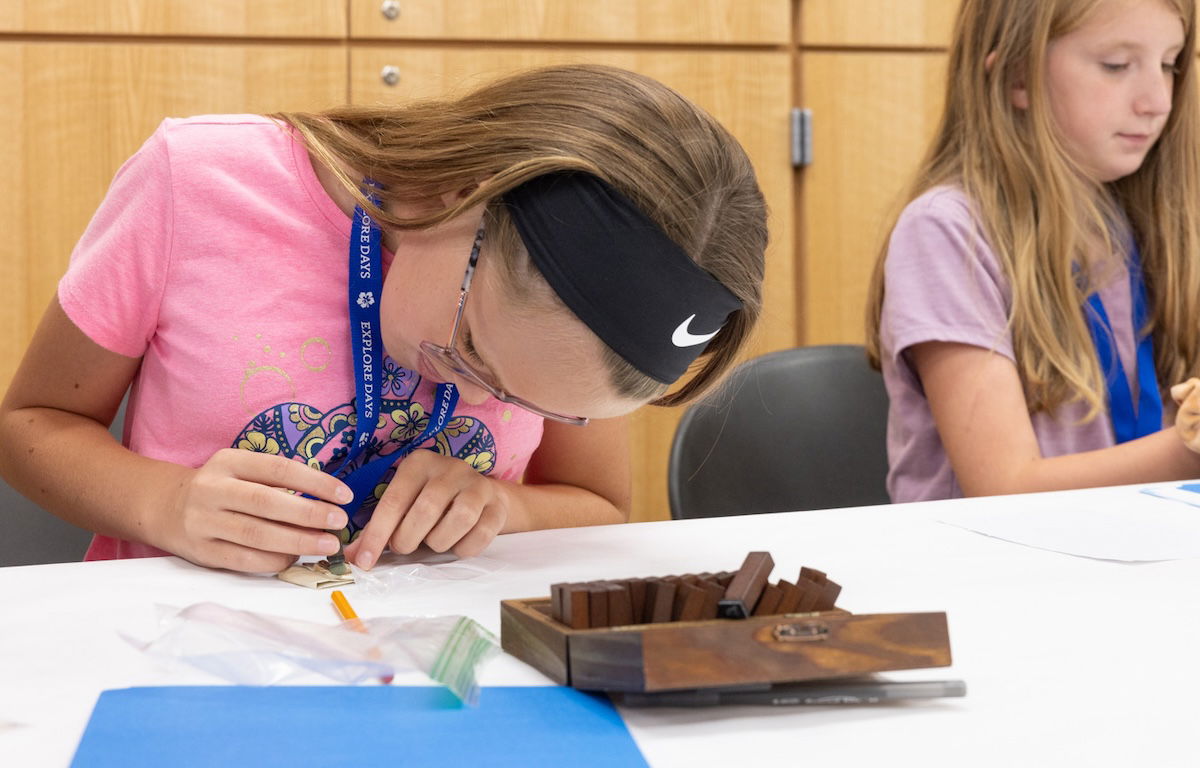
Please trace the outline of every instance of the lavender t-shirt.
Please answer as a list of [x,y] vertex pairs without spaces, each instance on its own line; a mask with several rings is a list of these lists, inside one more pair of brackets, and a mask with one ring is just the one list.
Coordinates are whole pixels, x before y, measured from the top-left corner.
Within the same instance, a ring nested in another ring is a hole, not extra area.
[[[1014,360],[1013,343],[1006,321],[1011,307],[1011,290],[1003,270],[970,211],[969,200],[958,187],[941,186],[928,191],[906,206],[891,236],[885,267],[885,293],[880,330],[883,374],[890,401],[888,428],[889,473],[886,485],[894,503],[959,497],[963,495],[943,446],[921,383],[906,351],[923,342],[951,342],[981,347]],[[1115,444],[1111,422],[1105,413],[1084,423],[1087,405],[1074,401],[1052,412],[1039,412],[1030,416],[1043,458],[1105,448]],[[1112,324],[1117,351],[1136,398],[1136,358],[1128,271],[1114,268],[1109,279],[1101,281],[1100,295]]]

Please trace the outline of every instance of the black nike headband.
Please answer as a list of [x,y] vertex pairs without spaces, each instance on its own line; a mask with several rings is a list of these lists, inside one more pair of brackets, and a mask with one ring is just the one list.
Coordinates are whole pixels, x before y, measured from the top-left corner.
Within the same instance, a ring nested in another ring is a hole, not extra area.
[[684,373],[741,303],[725,286],[697,264],[627,197],[594,175],[578,172],[556,172],[537,177],[505,193],[504,200],[533,263],[565,304],[610,348],[641,372],[662,383],[671,384]]

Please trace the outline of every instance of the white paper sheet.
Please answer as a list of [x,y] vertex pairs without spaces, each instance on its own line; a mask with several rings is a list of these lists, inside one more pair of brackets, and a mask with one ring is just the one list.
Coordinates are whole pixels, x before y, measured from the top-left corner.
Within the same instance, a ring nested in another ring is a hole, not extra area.
[[1147,489],[1132,488],[1118,496],[1096,496],[1096,504],[1090,504],[1088,495],[995,497],[986,508],[954,513],[941,518],[940,522],[1018,544],[1087,558],[1133,562],[1142,562],[1200,558],[1200,508],[1149,493],[1168,490],[1171,497],[1189,492],[1173,490],[1177,485]]

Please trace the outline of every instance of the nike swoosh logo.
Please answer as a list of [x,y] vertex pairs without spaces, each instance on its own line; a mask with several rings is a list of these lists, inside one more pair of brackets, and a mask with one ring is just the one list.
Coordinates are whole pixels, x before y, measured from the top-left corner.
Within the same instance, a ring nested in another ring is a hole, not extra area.
[[720,329],[708,334],[698,335],[690,333],[688,329],[691,322],[695,317],[695,313],[680,324],[674,331],[672,337],[672,343],[677,347],[683,348],[697,345],[708,341],[717,335]]

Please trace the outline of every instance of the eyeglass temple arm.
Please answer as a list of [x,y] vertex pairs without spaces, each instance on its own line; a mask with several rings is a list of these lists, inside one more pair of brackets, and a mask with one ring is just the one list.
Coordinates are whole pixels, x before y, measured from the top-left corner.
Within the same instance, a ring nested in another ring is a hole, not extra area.
[[471,250],[468,263],[461,286],[455,318],[447,346],[452,349],[457,336],[457,332],[463,315],[463,310],[480,254],[481,246],[485,232],[484,226],[481,224],[476,233]]

